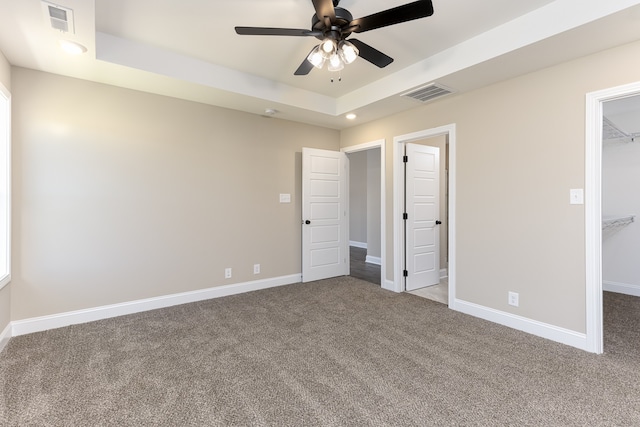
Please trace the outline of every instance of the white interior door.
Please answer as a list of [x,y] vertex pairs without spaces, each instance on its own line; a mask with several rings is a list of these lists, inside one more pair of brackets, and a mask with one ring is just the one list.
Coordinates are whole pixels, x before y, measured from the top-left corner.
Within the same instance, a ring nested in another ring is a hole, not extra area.
[[302,281],[306,282],[349,274],[348,218],[348,160],[345,153],[303,147],[302,157]]
[[406,146],[406,156],[405,169],[406,173],[405,218],[405,289],[409,291],[439,283],[439,262],[440,258],[438,218],[439,214],[439,148],[409,143]]

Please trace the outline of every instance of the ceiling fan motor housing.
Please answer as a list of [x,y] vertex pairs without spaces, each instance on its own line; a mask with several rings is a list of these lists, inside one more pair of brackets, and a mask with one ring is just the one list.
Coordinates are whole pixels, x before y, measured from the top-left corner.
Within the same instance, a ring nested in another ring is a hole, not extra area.
[[312,17],[312,31],[322,31],[322,35],[315,36],[317,39],[322,40],[326,38],[331,38],[337,41],[342,40],[349,36],[351,32],[343,33],[342,29],[347,29],[353,18],[352,14],[347,10],[336,6],[335,11],[335,21],[330,23],[328,26],[325,22],[319,19],[315,13]]

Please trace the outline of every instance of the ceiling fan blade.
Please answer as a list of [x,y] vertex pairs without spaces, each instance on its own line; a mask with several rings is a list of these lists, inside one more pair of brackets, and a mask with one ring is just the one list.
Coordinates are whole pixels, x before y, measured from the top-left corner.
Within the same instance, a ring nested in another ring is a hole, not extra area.
[[[311,62],[307,60],[306,56],[305,59],[294,73],[294,75],[307,75],[314,67],[314,66]],[[315,48],[315,46],[313,50],[312,48],[312,52]]]
[[390,57],[381,52],[365,43],[359,40],[355,39],[349,39],[349,43],[350,41],[359,51],[359,57],[366,60],[382,69],[393,62],[393,58]]
[[321,22],[325,22],[325,17],[329,18],[330,22],[335,22],[335,11],[333,3],[333,0],[312,0],[314,7],[316,11],[316,15]]
[[258,35],[281,36],[315,36],[323,34],[317,31],[312,31],[304,29],[275,28],[261,27],[246,27],[237,26],[235,29],[236,33],[240,35]]
[[431,0],[421,0],[393,8],[351,21],[350,26],[358,26],[352,31],[359,33],[383,27],[413,20],[429,16],[434,12]]

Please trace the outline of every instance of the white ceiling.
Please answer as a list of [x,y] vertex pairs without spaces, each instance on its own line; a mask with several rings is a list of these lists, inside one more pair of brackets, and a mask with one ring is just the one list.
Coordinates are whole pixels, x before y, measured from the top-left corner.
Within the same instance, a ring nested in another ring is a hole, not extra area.
[[[314,11],[311,0],[85,0],[60,0],[54,3],[74,10],[76,34],[63,34],[50,28],[39,0],[0,0],[3,21],[0,27],[0,49],[13,65],[262,114],[267,107],[279,110],[277,117],[340,129],[417,106],[416,102],[396,96],[413,88],[436,81],[462,92],[614,46],[640,39],[640,0],[483,0],[433,0],[434,16],[358,34],[357,38],[394,58],[394,62],[383,70],[361,59],[343,69],[340,82],[331,82],[332,72],[314,69],[308,76],[293,76],[294,71],[318,40],[312,37],[239,36],[234,33],[234,25],[309,29]],[[347,9],[357,18],[410,2],[406,0],[342,0],[340,6]],[[56,45],[61,37],[75,40],[87,46],[89,52],[79,57],[66,56]],[[343,118],[347,112],[356,112],[359,118],[352,123]]]

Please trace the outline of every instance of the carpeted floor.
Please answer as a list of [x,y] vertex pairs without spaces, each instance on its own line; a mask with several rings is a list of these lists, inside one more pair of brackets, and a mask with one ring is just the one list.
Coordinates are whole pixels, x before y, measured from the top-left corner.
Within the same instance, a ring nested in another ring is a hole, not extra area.
[[606,355],[595,355],[452,311],[444,305],[408,294],[394,294],[348,276],[324,281],[287,286],[116,318],[13,338],[0,356],[0,424],[4,426],[221,426],[225,425],[340,426],[631,426],[640,425],[640,323],[614,307],[637,313],[640,309],[637,299],[612,295],[605,296],[607,324]]

